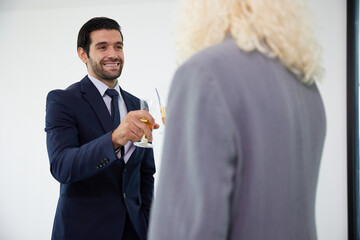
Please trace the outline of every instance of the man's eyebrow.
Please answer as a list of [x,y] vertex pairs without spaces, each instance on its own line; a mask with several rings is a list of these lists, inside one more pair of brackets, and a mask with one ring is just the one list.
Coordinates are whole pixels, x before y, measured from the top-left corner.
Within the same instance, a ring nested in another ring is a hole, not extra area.
[[[104,45],[110,44],[108,42],[104,41],[103,42],[99,42],[95,44],[95,46]],[[121,41],[119,41],[114,44],[119,44],[123,45],[123,42]]]

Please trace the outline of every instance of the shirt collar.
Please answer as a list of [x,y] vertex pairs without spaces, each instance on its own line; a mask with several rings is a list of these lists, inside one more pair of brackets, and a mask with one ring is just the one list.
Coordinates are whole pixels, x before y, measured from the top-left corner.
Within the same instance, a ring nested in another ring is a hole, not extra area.
[[[103,96],[105,95],[105,91],[109,88],[106,84],[89,74],[88,73],[88,77],[90,80],[95,86],[98,90],[102,97]],[[121,100],[122,100],[122,96],[120,90],[120,88],[118,82],[117,82],[114,88],[117,92],[118,91],[120,97],[118,98]]]

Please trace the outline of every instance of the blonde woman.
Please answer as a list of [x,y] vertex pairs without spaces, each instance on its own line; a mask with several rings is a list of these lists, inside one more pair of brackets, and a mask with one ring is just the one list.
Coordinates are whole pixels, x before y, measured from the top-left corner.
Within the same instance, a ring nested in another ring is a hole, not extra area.
[[175,75],[169,95],[167,123],[158,187],[151,214],[149,240],[215,240],[226,239],[265,240],[317,239],[314,211],[317,180],[326,129],[324,106],[316,84],[322,78],[321,51],[312,33],[302,1],[294,0],[184,0],[182,8],[178,35],[179,58],[182,63]]

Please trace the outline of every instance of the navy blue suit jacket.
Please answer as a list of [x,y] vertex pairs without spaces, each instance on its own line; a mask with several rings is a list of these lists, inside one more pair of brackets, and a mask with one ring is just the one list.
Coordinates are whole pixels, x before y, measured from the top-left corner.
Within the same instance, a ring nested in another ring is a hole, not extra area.
[[[113,130],[113,123],[102,97],[91,81],[87,77],[63,90],[55,90],[50,92],[47,97],[46,110],[46,121],[47,145],[51,172],[55,179],[60,182],[60,194],[53,227],[52,239],[73,239],[80,240],[99,239],[103,240],[110,239],[121,239],[127,212],[140,239],[146,239],[146,235],[153,192],[155,167],[152,149],[136,148],[127,163],[116,157],[111,139],[111,134]],[[140,109],[139,99],[124,91],[120,90],[128,111]]]

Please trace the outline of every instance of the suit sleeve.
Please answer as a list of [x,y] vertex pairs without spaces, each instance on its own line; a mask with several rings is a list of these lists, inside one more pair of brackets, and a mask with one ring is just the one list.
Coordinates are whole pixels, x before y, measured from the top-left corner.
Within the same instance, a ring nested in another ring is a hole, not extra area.
[[116,159],[111,140],[111,132],[105,134],[85,144],[80,145],[78,124],[73,106],[74,102],[71,103],[70,97],[64,91],[56,90],[49,93],[47,97],[46,110],[46,126],[45,130],[47,134],[47,146],[50,163],[50,170],[55,179],[62,183],[70,183],[80,181],[89,178],[105,168],[109,164]]
[[232,120],[230,112],[219,87],[207,70],[187,65],[179,69],[174,78],[169,96],[168,112],[163,154],[157,192],[151,214],[149,240],[161,240],[169,239],[176,240],[185,239],[189,240],[202,239],[212,240],[227,239],[231,209],[230,210],[236,154],[236,148],[232,129],[235,124]]

